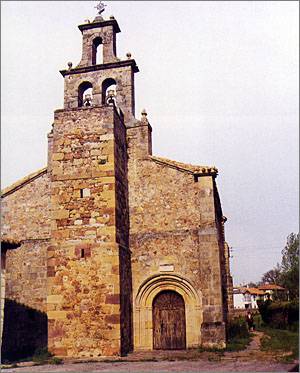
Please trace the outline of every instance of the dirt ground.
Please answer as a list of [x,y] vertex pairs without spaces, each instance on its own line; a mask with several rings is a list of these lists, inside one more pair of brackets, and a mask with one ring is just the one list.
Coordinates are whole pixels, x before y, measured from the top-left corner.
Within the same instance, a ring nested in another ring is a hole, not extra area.
[[200,352],[196,350],[176,351],[160,351],[138,352],[133,353],[125,357],[106,360],[65,360],[62,365],[43,365],[33,366],[30,362],[18,364],[18,367],[7,367],[3,372],[75,372],[140,372],[157,372],[161,373],[166,372],[287,372],[296,365],[293,363],[285,363],[279,362],[283,355],[278,356],[271,353],[260,351],[260,339],[263,334],[259,332],[255,332],[255,336],[249,346],[245,350],[238,352],[226,352],[222,354],[213,352]]
[[226,361],[212,362],[200,360],[196,361],[180,361],[140,362],[126,362],[106,363],[102,362],[92,363],[68,364],[60,365],[56,366],[48,365],[10,369],[5,370],[5,372],[141,372],[197,372],[286,372],[291,368],[293,364],[288,364],[272,363],[264,361],[259,362],[257,361],[242,362],[234,361]]

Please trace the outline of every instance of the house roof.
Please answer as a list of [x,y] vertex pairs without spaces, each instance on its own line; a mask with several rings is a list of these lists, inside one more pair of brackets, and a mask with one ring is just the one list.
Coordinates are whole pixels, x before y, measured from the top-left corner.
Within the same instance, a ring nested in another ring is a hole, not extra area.
[[187,172],[194,175],[215,175],[215,177],[218,173],[218,169],[214,166],[205,166],[193,165],[175,161],[171,160],[161,157],[154,156],[150,156],[150,159],[159,164],[163,164],[180,171]]
[[259,289],[264,290],[284,290],[286,289],[278,285],[274,284],[263,284],[265,285],[261,285],[260,284]]
[[256,288],[243,287],[239,287],[239,288],[234,289],[234,293],[236,294],[241,293],[243,294],[247,292],[252,295],[264,295],[266,294],[263,290]]
[[265,295],[265,292],[263,290],[256,288],[248,288],[244,287],[242,291],[244,293],[248,292],[249,293],[252,295]]
[[19,180],[13,184],[7,187],[1,191],[1,197],[4,197],[9,194],[14,192],[15,190],[19,189],[28,183],[34,180],[43,174],[47,172],[47,167],[43,167],[45,168],[40,169],[35,172],[28,175]]

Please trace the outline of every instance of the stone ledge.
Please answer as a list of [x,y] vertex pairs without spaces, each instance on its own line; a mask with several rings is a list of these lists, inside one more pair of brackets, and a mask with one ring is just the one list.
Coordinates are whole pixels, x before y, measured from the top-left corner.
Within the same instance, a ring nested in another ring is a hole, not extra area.
[[64,77],[70,75],[89,72],[101,70],[111,69],[115,69],[130,66],[133,68],[133,72],[139,72],[139,69],[134,59],[130,59],[132,60],[125,60],[116,62],[112,62],[103,64],[94,65],[83,67],[78,66],[78,67],[70,69],[71,70],[60,70],[61,75]]

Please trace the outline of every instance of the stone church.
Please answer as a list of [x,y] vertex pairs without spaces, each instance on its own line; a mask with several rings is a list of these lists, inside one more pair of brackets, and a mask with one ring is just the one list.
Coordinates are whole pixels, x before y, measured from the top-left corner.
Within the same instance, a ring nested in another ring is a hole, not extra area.
[[64,79],[64,106],[54,112],[54,122],[48,137],[48,162],[46,167],[31,174],[2,191],[2,281],[5,293],[4,316],[2,338],[2,354],[8,358],[24,356],[45,345],[54,355],[66,357],[93,357],[119,355],[138,350],[167,349],[183,349],[197,347],[225,347],[227,318],[232,306],[232,281],[229,270],[229,255],[224,236],[224,221],[216,181],[218,170],[214,167],[190,165],[152,155],[152,129],[144,110],[139,120],[135,116],[135,98],[134,77],[139,70],[135,60],[128,53],[125,59],[118,58],[116,52],[116,35],[121,31],[115,18],[103,19],[100,12],[94,20],[78,26],[82,34],[82,59],[75,68],[70,62],[67,69],[60,72]]

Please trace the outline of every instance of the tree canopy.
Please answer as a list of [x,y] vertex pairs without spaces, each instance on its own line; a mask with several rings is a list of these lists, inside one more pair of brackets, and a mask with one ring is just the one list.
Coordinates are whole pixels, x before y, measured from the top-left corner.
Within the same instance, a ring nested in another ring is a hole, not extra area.
[[289,299],[299,299],[299,234],[292,233],[287,237],[287,241],[286,245],[282,251],[282,259],[281,264],[277,263],[277,266],[263,274],[261,281],[261,283],[267,283],[280,285],[286,288],[289,292]]

